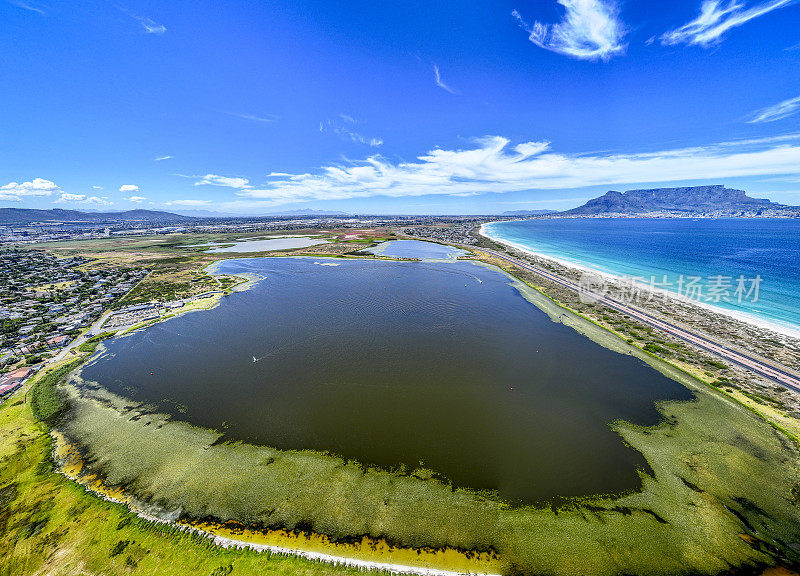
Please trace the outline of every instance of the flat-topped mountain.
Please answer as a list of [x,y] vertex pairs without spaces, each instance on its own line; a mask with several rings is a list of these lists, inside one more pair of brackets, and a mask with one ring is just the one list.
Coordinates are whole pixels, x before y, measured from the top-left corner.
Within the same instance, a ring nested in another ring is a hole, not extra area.
[[629,190],[625,192],[611,191],[576,208],[563,212],[569,215],[636,214],[663,212],[684,214],[701,213],[705,214],[712,213],[735,215],[743,213],[756,214],[765,210],[784,210],[790,207],[772,202],[766,199],[758,199],[749,197],[741,190],[727,188],[723,185]]
[[90,222],[94,223],[113,222],[172,223],[188,221],[193,218],[168,212],[142,209],[138,209],[116,212],[87,212],[64,209],[50,209],[46,210],[38,209],[0,208],[0,225],[24,225],[36,222],[49,223],[67,223]]

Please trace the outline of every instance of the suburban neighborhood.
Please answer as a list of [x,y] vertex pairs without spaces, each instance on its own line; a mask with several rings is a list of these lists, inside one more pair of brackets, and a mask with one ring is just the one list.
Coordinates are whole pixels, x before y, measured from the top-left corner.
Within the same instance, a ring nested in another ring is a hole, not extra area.
[[0,398],[12,392],[37,370],[43,361],[55,355],[89,327],[116,301],[126,294],[147,272],[141,269],[113,269],[95,270],[84,267],[90,260],[82,257],[58,258],[43,251],[7,249],[0,252]]

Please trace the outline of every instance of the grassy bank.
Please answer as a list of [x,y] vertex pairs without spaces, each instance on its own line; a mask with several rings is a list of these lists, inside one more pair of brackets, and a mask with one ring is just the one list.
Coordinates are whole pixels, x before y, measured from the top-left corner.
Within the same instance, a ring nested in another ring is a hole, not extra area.
[[[25,392],[31,397],[30,386],[0,405],[0,576],[41,575],[63,576],[79,574],[127,575],[134,574],[153,575],[222,576],[242,574],[331,575],[356,575],[358,570],[281,555],[223,548],[211,544],[209,540],[141,519],[122,506],[97,497],[55,471],[50,459],[52,441],[45,424],[34,417],[31,403],[25,401]],[[48,383],[43,390],[72,367],[55,368],[41,379]],[[46,410],[39,413],[43,417],[53,413]],[[54,406],[47,401],[42,407]]]

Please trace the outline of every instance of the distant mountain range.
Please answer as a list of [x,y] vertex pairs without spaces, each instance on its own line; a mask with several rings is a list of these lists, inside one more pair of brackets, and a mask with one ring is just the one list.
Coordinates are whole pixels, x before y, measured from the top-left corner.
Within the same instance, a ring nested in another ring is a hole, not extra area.
[[[800,207],[782,205],[766,199],[750,198],[745,191],[727,188],[723,185],[628,190],[624,192],[611,191],[580,206],[563,212],[551,210],[515,210],[502,212],[501,216],[559,217],[566,216],[602,217],[631,215],[702,216],[800,216]],[[223,213],[206,210],[183,210],[172,212],[142,209],[114,212],[83,211],[63,209],[48,209],[0,208],[0,225],[27,225],[37,223],[77,223],[110,224],[123,222],[147,225],[172,225],[205,218],[268,217],[346,217],[352,215],[341,211],[305,209],[290,210],[248,215]]]
[[547,209],[541,209],[539,210],[520,210],[506,211],[499,214],[502,216],[537,216],[555,213],[558,211]]
[[117,212],[87,212],[63,209],[51,209],[47,210],[11,208],[0,208],[0,225],[25,225],[33,223],[82,223],[125,222],[140,222],[150,224],[169,224],[188,221],[191,217],[168,212],[140,209]]
[[176,213],[182,215],[199,218],[231,218],[254,217],[269,217],[274,216],[278,217],[285,216],[314,217],[331,216],[348,216],[348,213],[337,211],[302,209],[291,210],[253,214],[229,213],[206,210],[198,209],[200,210],[177,210]]
[[633,215],[659,212],[677,215],[689,215],[698,214],[723,216],[760,215],[765,212],[795,211],[797,208],[774,203],[766,199],[750,198],[743,190],[729,189],[722,185],[631,190],[625,192],[611,191],[576,208],[563,212],[564,215],[590,216],[605,215]]
[[206,210],[182,210],[175,212],[139,209],[115,212],[83,211],[63,209],[43,209],[0,208],[0,225],[26,225],[34,223],[89,223],[140,222],[144,224],[173,224],[201,218],[214,218],[287,216],[308,217],[339,216],[349,216],[344,212],[307,209],[291,210],[253,215],[223,213]]

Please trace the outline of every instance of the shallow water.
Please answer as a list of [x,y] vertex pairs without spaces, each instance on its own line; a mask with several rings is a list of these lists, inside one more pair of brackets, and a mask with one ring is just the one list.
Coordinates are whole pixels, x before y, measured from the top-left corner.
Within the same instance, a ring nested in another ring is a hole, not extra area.
[[392,240],[380,244],[365,251],[384,256],[398,258],[412,258],[424,260],[439,259],[455,259],[459,256],[468,254],[466,251],[451,246],[441,245],[436,243],[413,240]]
[[522,297],[501,272],[466,262],[445,263],[338,260],[338,266],[318,266],[319,259],[271,258],[219,262],[217,273],[254,273],[265,278],[250,289],[224,298],[216,309],[184,315],[108,343],[106,354],[83,370],[83,377],[119,394],[147,402],[181,420],[224,431],[226,438],[288,449],[317,449],[378,466],[417,468],[421,463],[461,486],[498,491],[502,497],[522,504],[556,497],[622,491],[641,486],[636,470],[646,465],[640,454],[626,446],[608,424],[619,418],[646,425],[660,420],[654,400],[691,398],[688,390],[636,359],[607,350],[548,317]]
[[[229,252],[242,253],[264,252],[265,251],[303,248],[325,243],[328,241],[313,238],[297,237],[286,237],[261,240],[255,240],[235,242],[232,246],[219,246],[206,251],[210,253],[225,253]],[[198,245],[195,247],[218,246],[214,242],[202,245]]]

